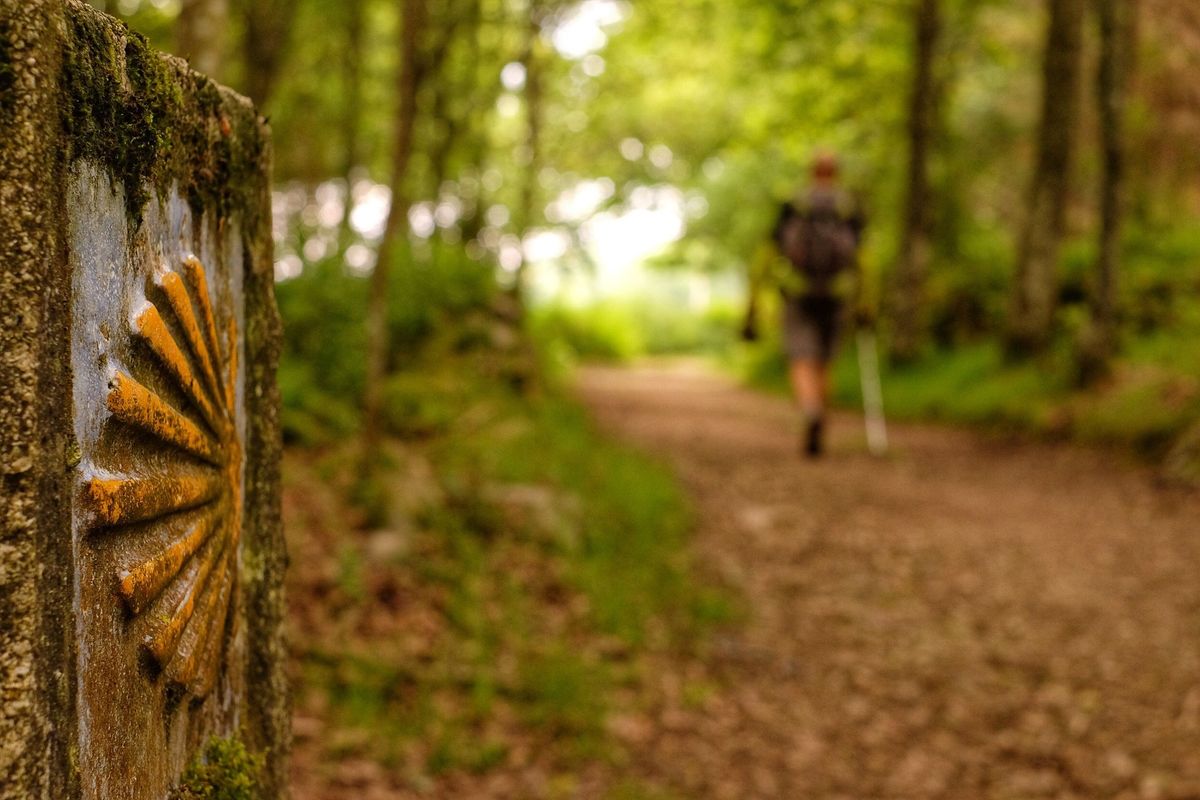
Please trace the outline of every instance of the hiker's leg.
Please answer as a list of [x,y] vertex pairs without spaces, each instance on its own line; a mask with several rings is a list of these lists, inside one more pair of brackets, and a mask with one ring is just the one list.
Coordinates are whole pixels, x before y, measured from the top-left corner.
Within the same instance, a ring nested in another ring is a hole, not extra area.
[[819,361],[814,359],[799,359],[791,362],[789,371],[793,395],[797,406],[807,421],[819,420],[823,417],[828,391],[828,381],[827,372]]
[[811,458],[821,455],[823,451],[825,401],[827,393],[827,377],[822,362],[816,359],[803,359],[791,362],[790,373],[794,395],[803,420],[803,431],[800,441],[800,450]]
[[832,389],[832,383],[830,365],[828,361],[822,361],[818,363],[818,368],[820,377],[821,405],[822,410],[829,408]]
[[785,345],[789,360],[789,376],[796,405],[802,416],[803,430],[800,442],[801,451],[811,457],[819,456],[823,449],[824,414],[826,405],[828,379],[824,367],[826,347],[819,318],[812,313],[812,304],[794,300],[785,303]]

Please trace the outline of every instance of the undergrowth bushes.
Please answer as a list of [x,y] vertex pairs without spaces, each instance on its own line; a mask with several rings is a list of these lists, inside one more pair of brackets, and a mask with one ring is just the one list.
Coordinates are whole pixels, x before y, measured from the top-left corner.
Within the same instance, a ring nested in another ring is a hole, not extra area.
[[715,356],[729,353],[734,348],[740,311],[731,305],[716,305],[702,312],[633,300],[612,300],[585,307],[553,305],[535,309],[532,316],[531,333],[542,345],[564,348],[572,360],[626,362],[645,356],[692,355],[697,354]]
[[[927,353],[922,359],[900,366],[883,367],[884,404],[889,418],[905,420],[935,420],[979,426],[991,430],[1071,439],[1127,450],[1167,467],[1167,475],[1183,477],[1200,463],[1196,434],[1200,419],[1200,372],[1181,368],[1200,359],[1200,337],[1190,340],[1174,335],[1167,344],[1160,336],[1132,343],[1109,381],[1093,390],[1079,391],[1064,376],[1070,373],[1070,351],[1064,347],[1036,362],[1008,362],[997,343],[984,341]],[[748,350],[734,367],[750,384],[780,392],[787,392],[784,360],[776,348],[766,345]],[[839,406],[861,408],[860,378],[853,342],[847,342],[833,368],[834,400]]]
[[[1120,352],[1111,377],[1101,385],[1083,391],[1074,386],[1076,344],[1087,322],[1085,305],[1096,253],[1091,239],[1075,239],[1063,251],[1058,332],[1051,351],[1034,360],[1006,360],[999,340],[1005,323],[1009,281],[1003,265],[1011,262],[1010,246],[991,229],[980,228],[957,243],[963,261],[931,274],[929,301],[934,336],[926,352],[910,364],[883,366],[883,391],[888,416],[900,419],[928,419],[982,426],[990,429],[1079,440],[1131,451],[1165,467],[1165,474],[1190,480],[1200,474],[1200,313],[1194,299],[1200,288],[1200,227],[1188,222],[1155,226],[1131,224],[1124,246],[1120,304]],[[767,340],[741,349],[725,362],[751,385],[786,392],[786,366],[779,348],[777,326],[767,324]],[[834,369],[834,395],[840,406],[858,407],[862,398],[852,336],[847,336]]]
[[[731,617],[728,597],[698,580],[685,547],[690,523],[688,506],[673,475],[664,467],[599,435],[582,409],[558,386],[544,348],[534,348],[509,305],[486,289],[443,291],[411,275],[398,282],[405,292],[427,291],[428,306],[408,300],[396,307],[392,322],[394,359],[385,389],[386,470],[365,497],[356,481],[357,398],[363,373],[351,354],[359,353],[363,281],[329,270],[280,286],[288,349],[281,375],[289,449],[285,464],[285,515],[294,565],[290,577],[301,746],[331,766],[367,758],[418,790],[448,771],[485,772],[513,760],[535,757],[566,777],[581,760],[624,758],[605,728],[608,715],[638,696],[645,653],[694,649],[711,626]],[[310,337],[304,330],[320,318],[323,335]],[[322,733],[304,738],[315,724]]]
[[[339,439],[356,430],[365,374],[365,311],[369,287],[367,278],[348,274],[339,257],[311,264],[299,276],[276,285],[276,295],[284,325],[284,350],[279,372],[285,441],[315,445]],[[431,335],[441,324],[487,307],[494,293],[494,284],[488,268],[466,257],[460,250],[438,247],[427,263],[404,262],[404,267],[395,270],[390,284],[389,329],[392,356],[389,371],[395,372],[412,363]]]

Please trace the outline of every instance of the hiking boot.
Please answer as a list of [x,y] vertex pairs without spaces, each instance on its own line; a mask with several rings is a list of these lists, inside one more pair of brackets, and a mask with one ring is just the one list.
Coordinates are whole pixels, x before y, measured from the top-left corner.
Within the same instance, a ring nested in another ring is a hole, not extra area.
[[823,436],[823,420],[818,418],[808,422],[806,438],[804,445],[804,454],[810,458],[816,458],[822,455],[824,451]]

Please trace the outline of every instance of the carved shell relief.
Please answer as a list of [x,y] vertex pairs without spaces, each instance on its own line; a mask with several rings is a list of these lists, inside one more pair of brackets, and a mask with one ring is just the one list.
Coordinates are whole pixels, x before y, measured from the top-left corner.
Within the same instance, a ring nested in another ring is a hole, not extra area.
[[[116,595],[132,616],[143,622],[140,646],[167,679],[198,699],[210,694],[219,676],[235,598],[242,519],[242,446],[237,422],[238,332],[234,315],[214,313],[204,266],[192,256],[183,260],[179,272],[167,266],[153,278],[158,305],[148,300],[132,310],[127,321],[131,345],[139,355],[128,364],[107,367],[105,432],[130,455],[118,464],[88,463],[82,476],[80,500],[92,535],[121,536],[126,532],[149,533],[154,546],[137,550],[135,560],[120,565],[111,576]],[[166,456],[149,457],[150,448]]]

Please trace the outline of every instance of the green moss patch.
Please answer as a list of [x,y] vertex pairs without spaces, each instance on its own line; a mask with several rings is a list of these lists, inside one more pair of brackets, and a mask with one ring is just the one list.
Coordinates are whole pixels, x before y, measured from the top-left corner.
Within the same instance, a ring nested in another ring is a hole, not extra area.
[[128,214],[136,226],[153,191],[163,198],[176,185],[198,216],[206,211],[222,218],[239,212],[254,215],[265,169],[266,139],[252,105],[175,60],[154,51],[144,37],[82,3],[72,1],[64,63],[62,115],[70,146],[70,160],[87,159],[100,163],[125,189]]
[[235,738],[214,738],[210,739],[201,756],[185,770],[179,786],[173,794],[171,800],[256,800],[260,799],[259,780],[263,765],[262,758],[249,752],[241,741]]

